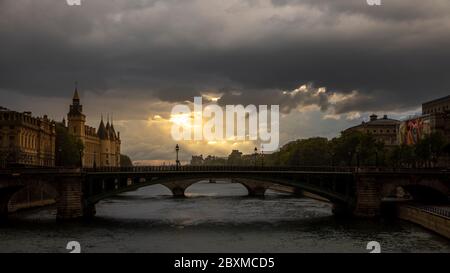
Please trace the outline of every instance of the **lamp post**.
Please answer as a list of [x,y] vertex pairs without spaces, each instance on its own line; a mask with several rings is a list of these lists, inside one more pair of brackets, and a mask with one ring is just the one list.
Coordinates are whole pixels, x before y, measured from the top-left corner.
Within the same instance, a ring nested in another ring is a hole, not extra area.
[[262,143],[261,145],[261,157],[262,163],[261,161],[261,166],[264,167],[264,147]]
[[96,151],[94,151],[94,154],[93,167],[95,171],[97,166],[96,161]]
[[180,165],[179,156],[179,152],[180,148],[178,144],[177,143],[175,148],[176,152],[176,168],[178,169]]
[[58,147],[58,163],[57,163],[60,168],[62,165],[62,148],[60,147]]
[[359,170],[360,164],[360,158],[361,148],[358,146],[356,150],[356,155],[357,167]]
[[80,167],[81,170],[83,167],[83,159],[82,161],[83,153],[83,149],[80,148],[79,151],[80,163],[79,161]]
[[255,147],[254,150],[254,164],[256,168],[257,165],[257,147]]

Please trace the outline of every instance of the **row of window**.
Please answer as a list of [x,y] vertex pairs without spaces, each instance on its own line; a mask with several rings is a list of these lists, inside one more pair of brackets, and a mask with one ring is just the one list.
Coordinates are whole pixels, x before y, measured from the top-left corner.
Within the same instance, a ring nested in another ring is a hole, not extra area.
[[[373,128],[372,133],[389,133],[393,132],[391,133],[396,133],[396,130],[394,129],[392,129],[392,131],[389,129],[384,130],[382,129],[376,130],[378,129],[374,129]],[[372,131],[368,129],[367,128],[367,133],[369,133]]]
[[425,114],[437,113],[445,111],[449,111],[450,109],[449,105],[443,105],[445,106],[433,108],[428,110],[425,110],[424,113]]
[[8,129],[9,127],[10,130],[14,130],[15,128],[16,127],[12,125],[10,126],[0,126],[0,129],[4,130],[2,129]]
[[15,142],[15,137],[14,135],[10,135],[8,138],[8,136],[4,136],[0,134],[0,147],[3,146],[13,146]]

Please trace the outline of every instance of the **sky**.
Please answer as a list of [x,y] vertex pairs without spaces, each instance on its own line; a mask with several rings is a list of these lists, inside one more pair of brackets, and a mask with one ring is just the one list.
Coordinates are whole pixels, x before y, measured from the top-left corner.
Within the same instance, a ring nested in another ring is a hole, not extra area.
[[[102,114],[112,116],[116,130],[121,131],[123,153],[130,155],[133,160],[173,160],[175,142],[170,135],[172,107],[177,104],[192,104],[194,96],[202,96],[221,105],[280,105],[280,145],[296,139],[315,136],[334,137],[347,127],[360,123],[373,113],[401,119],[419,112],[423,102],[450,94],[450,0],[383,0],[381,6],[370,6],[363,0],[83,0],[81,6],[68,6],[65,0],[0,0],[0,105],[18,111],[31,111],[37,115],[46,114],[59,121],[67,114],[76,80],[89,125],[97,127]],[[181,142],[181,158],[188,161],[192,154],[206,154],[227,155],[233,149],[251,152],[255,144],[249,141],[241,143],[230,142],[224,143]]]

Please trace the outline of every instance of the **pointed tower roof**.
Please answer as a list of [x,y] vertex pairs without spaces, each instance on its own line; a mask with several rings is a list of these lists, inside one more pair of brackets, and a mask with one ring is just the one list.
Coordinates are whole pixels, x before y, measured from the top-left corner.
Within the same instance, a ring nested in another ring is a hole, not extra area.
[[78,82],[75,82],[75,88],[73,98],[74,102],[75,100],[79,101],[80,99],[78,92]]
[[77,88],[76,88],[74,92],[73,99],[74,100],[80,100]]
[[80,98],[78,92],[77,83],[75,83],[75,88],[74,92],[72,105],[70,105],[69,117],[70,116],[84,116],[82,113],[83,108],[80,102]]
[[117,138],[117,136],[113,123],[113,119],[111,116],[111,122],[110,129],[112,138],[115,139]]
[[108,134],[103,121],[103,116],[102,116],[98,131],[97,133],[99,138],[103,140],[108,139]]
[[106,129],[106,133],[109,139],[114,140],[114,134],[112,133],[111,126],[109,118],[109,116],[108,114],[107,123],[105,129]]

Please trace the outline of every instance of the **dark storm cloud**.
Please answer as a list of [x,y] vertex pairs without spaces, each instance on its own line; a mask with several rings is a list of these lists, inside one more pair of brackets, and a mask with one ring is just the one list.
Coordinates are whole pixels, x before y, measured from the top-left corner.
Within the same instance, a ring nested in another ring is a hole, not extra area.
[[[288,111],[298,106],[317,105],[325,110],[330,106],[329,97],[332,93],[348,94],[356,90],[360,95],[335,105],[336,112],[406,109],[426,100],[450,93],[448,71],[450,60],[450,2],[444,0],[438,1],[383,1],[382,7],[369,7],[364,0],[329,1],[323,0],[256,0],[250,1],[172,0],[168,1],[106,0],[84,0],[81,7],[68,7],[63,0],[0,0],[0,89],[42,96],[66,96],[74,81],[78,80],[83,89],[101,94],[108,90],[118,90],[125,96],[155,97],[170,102],[184,101],[207,91],[225,93],[221,103],[264,104],[280,103],[280,107]],[[327,92],[318,96],[299,94],[290,97],[283,94],[311,82],[315,88],[326,87]]]

